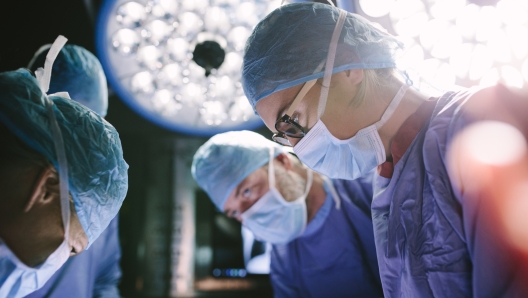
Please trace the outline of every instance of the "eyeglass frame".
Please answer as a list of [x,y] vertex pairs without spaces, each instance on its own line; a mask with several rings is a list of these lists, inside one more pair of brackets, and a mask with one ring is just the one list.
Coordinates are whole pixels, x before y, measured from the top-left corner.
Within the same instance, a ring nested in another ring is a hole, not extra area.
[[[302,139],[306,134],[303,127],[294,119],[289,115],[293,115],[293,114],[302,100],[315,84],[318,80],[316,78],[305,83],[284,115],[277,120],[275,124],[275,128],[278,133],[276,133],[271,137],[274,141],[284,146],[292,147],[291,143],[289,142],[288,137]],[[294,136],[290,135],[286,132],[279,129],[281,123],[285,123],[294,127],[301,133],[301,136]],[[288,143],[280,141],[282,139]]]

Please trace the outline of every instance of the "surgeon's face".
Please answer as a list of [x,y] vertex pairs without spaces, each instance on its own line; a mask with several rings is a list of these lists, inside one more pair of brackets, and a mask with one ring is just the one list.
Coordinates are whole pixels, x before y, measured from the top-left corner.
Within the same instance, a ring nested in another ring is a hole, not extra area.
[[[11,170],[8,175],[0,175],[2,195],[1,199],[6,199],[9,204],[3,204],[0,221],[0,235],[6,244],[20,260],[30,267],[34,267],[42,263],[57,249],[64,239],[64,226],[62,222],[58,175],[52,165],[44,167],[32,166]],[[70,200],[70,226],[68,243],[71,251],[71,255],[75,255],[83,251],[87,245],[88,240],[79,221],[72,202]]]
[[[371,115],[363,112],[352,107],[351,103],[357,92],[359,83],[363,80],[363,73],[361,69],[336,73],[332,76],[326,105],[324,113],[321,118],[328,130],[338,139],[347,139],[351,137],[368,123],[372,122]],[[256,110],[266,125],[272,132],[276,133],[275,124],[286,112],[301,89],[304,84],[300,84],[274,93],[258,101],[256,105]],[[291,117],[303,128],[306,134],[318,122],[318,107],[322,84],[321,78],[310,90],[302,100]],[[293,147],[300,141],[300,138],[287,137]]]
[[[224,206],[224,213],[228,216],[241,221],[241,214],[247,210],[261,198],[265,193],[269,191],[268,167],[267,165],[258,169],[249,175],[240,183],[235,188],[229,196]],[[276,183],[276,187],[286,201],[292,201],[300,197],[304,193],[306,186],[306,180],[292,169],[292,164],[288,162],[285,163],[277,159],[287,158],[285,153],[274,160],[274,170]]]

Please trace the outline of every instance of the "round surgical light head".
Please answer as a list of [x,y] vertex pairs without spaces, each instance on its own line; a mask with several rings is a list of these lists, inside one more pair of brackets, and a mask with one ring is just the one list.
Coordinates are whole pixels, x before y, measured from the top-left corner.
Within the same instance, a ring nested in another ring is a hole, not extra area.
[[240,83],[242,59],[245,43],[255,25],[271,11],[280,6],[280,0],[106,0],[102,6],[97,27],[97,50],[111,86],[130,107],[145,118],[161,126],[179,132],[207,136],[230,130],[253,129],[262,125],[261,120],[254,114],[245,97]]

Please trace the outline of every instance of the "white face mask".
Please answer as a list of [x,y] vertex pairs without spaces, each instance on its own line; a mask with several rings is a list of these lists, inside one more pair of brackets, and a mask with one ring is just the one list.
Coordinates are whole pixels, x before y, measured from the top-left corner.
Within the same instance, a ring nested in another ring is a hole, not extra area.
[[398,92],[384,113],[380,121],[360,130],[352,138],[345,140],[340,140],[333,136],[324,124],[320,119],[315,125],[294,147],[294,151],[301,161],[309,167],[314,170],[333,179],[344,179],[351,180],[356,179],[364,175],[379,165],[386,161],[385,149],[379,135],[378,131],[393,114],[408,88],[408,85],[403,85]]
[[[65,149],[60,128],[56,120],[53,108],[53,102],[47,97],[42,101],[48,112],[58,163],[61,213],[65,233],[64,240],[60,246],[46,259],[44,263],[34,268],[29,267],[19,260],[17,256],[9,249],[2,239],[0,239],[0,297],[7,297],[12,298],[23,297],[41,288],[51,277],[66,261],[69,258],[71,250],[69,245],[70,211],[68,180],[68,168]],[[44,93],[48,90],[52,66],[54,60],[67,40],[63,36],[59,36],[52,46],[46,58],[45,68],[37,70],[37,79]]]
[[7,275],[7,279],[0,285],[0,297],[23,297],[41,288],[51,277],[66,261],[70,255],[70,248],[66,238],[62,243],[46,260],[44,263],[34,268],[29,267],[19,260],[0,238],[0,256],[1,276]]
[[273,148],[270,149],[270,158],[268,174],[269,176],[269,191],[262,196],[258,201],[241,215],[243,225],[250,229],[254,234],[256,238],[275,244],[286,244],[302,234],[307,224],[307,209],[305,201],[311,187],[313,178],[313,172],[307,169],[307,179],[305,191],[299,198],[289,202],[285,200],[275,186],[275,176],[273,162]]

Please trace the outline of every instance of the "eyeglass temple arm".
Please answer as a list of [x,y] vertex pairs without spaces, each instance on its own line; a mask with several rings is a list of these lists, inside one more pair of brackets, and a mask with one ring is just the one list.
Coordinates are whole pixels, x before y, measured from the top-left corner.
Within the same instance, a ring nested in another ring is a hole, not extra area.
[[305,83],[301,90],[299,92],[289,108],[286,113],[287,115],[291,116],[295,111],[297,107],[301,101],[315,84],[317,80],[318,79],[314,79]]

